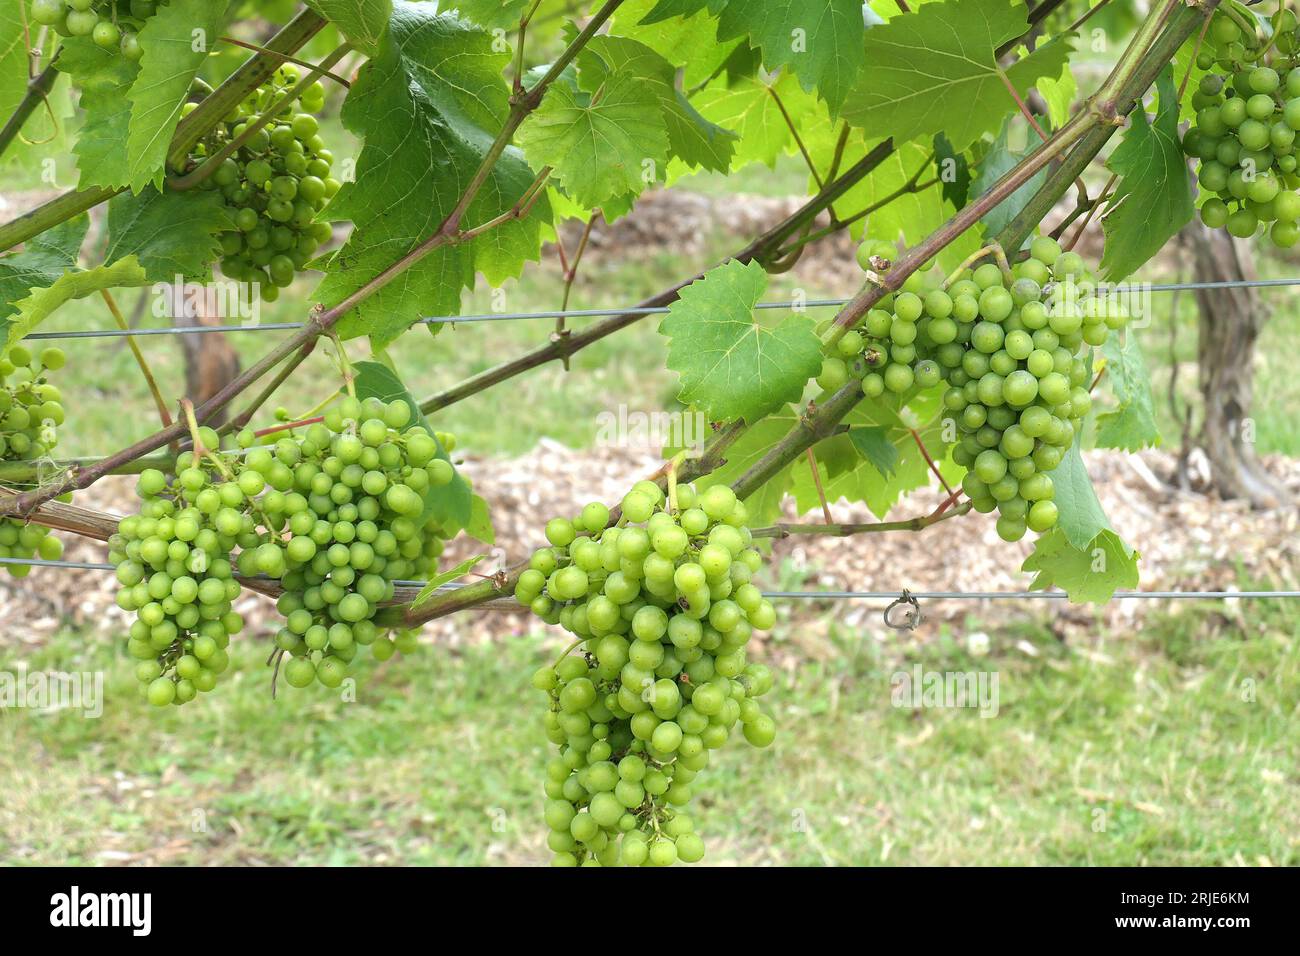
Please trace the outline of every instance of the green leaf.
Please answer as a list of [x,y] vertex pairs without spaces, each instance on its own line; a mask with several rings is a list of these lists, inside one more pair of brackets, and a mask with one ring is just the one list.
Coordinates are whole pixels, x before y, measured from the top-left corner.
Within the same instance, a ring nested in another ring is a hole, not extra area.
[[728,68],[734,54],[749,52],[748,42],[740,38],[723,41],[717,38],[717,21],[710,14],[704,1],[685,5],[681,14],[665,12],[663,16],[648,19],[656,7],[655,0],[625,0],[613,14],[611,33],[639,40],[659,53],[682,71],[682,84],[685,89],[695,89]]
[[485,499],[475,494],[472,498],[471,507],[471,517],[464,529],[465,533],[485,544],[490,545],[495,544],[495,531],[490,516],[490,507]]
[[767,287],[767,275],[757,262],[745,264],[732,260],[684,288],[658,330],[670,338],[667,367],[681,374],[680,402],[698,405],[711,420],[720,421],[741,418],[751,422],[801,397],[805,384],[821,370],[822,350],[813,319],[806,314],[792,313],[771,330],[758,323],[754,307]]
[[1082,459],[1079,441],[1077,439],[1064,456],[1060,464],[1051,474],[1055,490],[1054,500],[1059,510],[1058,527],[1076,549],[1087,549],[1094,538],[1103,531],[1114,531],[1104,512]]
[[461,17],[486,28],[504,28],[512,31],[517,29],[521,17],[531,4],[533,0],[454,0],[443,5]]
[[[843,421],[850,426],[849,432],[822,441],[813,448],[827,501],[845,500],[865,503],[876,516],[883,518],[904,495],[933,482],[934,478],[910,430],[913,426],[936,463],[945,463],[949,447],[944,440],[940,408],[941,388],[914,396],[892,397],[862,401]],[[860,429],[878,429],[894,451],[895,465],[886,473],[869,457],[859,451],[852,434]],[[793,490],[800,513],[819,507],[820,495],[806,463],[793,469]]]
[[136,287],[148,284],[144,270],[132,256],[110,265],[88,270],[77,270],[64,273],[48,287],[35,289],[29,296],[13,304],[14,311],[6,320],[4,347],[5,353],[22,338],[29,334],[66,302],[107,289],[123,287]]
[[170,144],[193,80],[220,35],[226,4],[209,0],[170,0],[145,22],[138,36],[143,53],[139,72],[128,94],[130,113],[127,153],[129,185],[137,194],[150,184],[161,188]]
[[1139,580],[1137,565],[1140,555],[1126,546],[1113,530],[1102,530],[1082,548],[1075,546],[1063,530],[1057,528],[1038,538],[1034,550],[1022,565],[1022,571],[1038,573],[1030,586],[1032,590],[1044,590],[1055,587],[1066,591],[1070,601],[1077,603],[1107,603],[1117,590],[1135,588]]
[[[1011,127],[1018,124],[1017,117],[1008,117],[995,141],[980,163],[971,188],[972,198],[977,198],[989,190],[999,179],[1023,160],[1028,152],[1013,150],[1008,144]],[[1048,169],[1042,169],[1005,200],[986,214],[981,221],[985,237],[991,239],[997,235],[1013,220],[1036,193],[1046,178]]]
[[100,48],[88,37],[72,37],[64,40],[57,65],[81,91],[79,105],[85,117],[73,149],[79,171],[79,186],[83,189],[96,186],[106,189],[118,189],[126,186],[130,180],[127,152],[131,108],[127,96],[139,72],[139,66],[118,53]]
[[1151,383],[1143,356],[1135,335],[1130,333],[1122,344],[1115,335],[1108,338],[1103,348],[1106,359],[1107,378],[1118,405],[1115,410],[1101,413],[1097,416],[1097,445],[1101,447],[1118,448],[1133,451],[1160,444],[1161,437],[1156,423]]
[[[865,31],[866,62],[870,64],[847,99],[844,116],[876,137],[892,136],[899,142],[943,132],[956,150],[963,150],[985,133],[995,131],[1006,115],[1017,110],[994,55],[998,46],[1027,32],[1026,6],[1005,0],[967,0],[961,3],[927,3],[914,12],[892,17],[884,24]],[[1022,58],[1005,71],[1005,76],[1022,96],[1041,76],[1058,76],[1070,52],[1069,37],[1057,38]]]
[[889,440],[888,430],[884,426],[854,427],[848,431],[847,436],[858,453],[876,468],[884,478],[889,478],[894,475],[900,458],[898,447]]
[[[787,406],[750,426],[728,450],[724,465],[694,483],[702,490],[717,484],[732,484],[765,456],[799,421],[799,414],[792,408]],[[773,523],[781,513],[781,504],[792,483],[794,465],[788,465],[744,499],[748,510],[751,528]],[[684,449],[666,447],[663,454],[666,459]],[[807,469],[806,461],[801,460],[805,473]]]
[[0,257],[0,319],[5,319],[18,311],[17,303],[35,289],[50,287],[63,275],[76,267],[79,252],[89,226],[89,216],[82,215],[67,221],[35,237],[25,245],[24,251]]
[[1078,90],[1074,74],[1067,63],[1058,77],[1039,77],[1036,87],[1048,107],[1048,116],[1052,127],[1058,129],[1066,123],[1069,119],[1073,102]]
[[934,139],[935,160],[940,172],[941,191],[944,199],[959,209],[969,201],[972,178],[965,154],[956,152],[952,145],[942,133],[936,133]]
[[440,587],[463,576],[488,556],[486,555],[477,555],[462,562],[458,565],[429,579],[412,602],[412,607],[418,607],[430,599]]
[[307,0],[307,5],[321,16],[336,24],[347,39],[355,48],[369,56],[375,56],[378,52],[380,41],[387,27],[392,11],[392,0]]
[[[392,370],[379,362],[362,361],[353,364],[357,399],[363,400],[369,397],[376,397],[386,402],[403,399],[413,411],[413,416],[406,428],[421,426],[434,437],[438,447],[437,457],[450,463],[451,459],[434,430],[419,410],[419,404]],[[429,488],[426,492],[424,518],[432,517],[438,521],[449,535],[467,526],[473,515],[470,485],[456,469],[452,482],[446,486]]]
[[[870,59],[864,52],[864,23],[861,0],[727,0],[719,15],[718,36],[724,40],[739,36],[748,36],[752,44],[761,49],[763,65],[771,71],[788,66],[798,77],[805,91],[816,91],[826,102],[832,114],[836,115]],[[720,2],[710,4],[716,9]]]
[[532,163],[552,166],[566,192],[590,209],[610,199],[641,192],[657,175],[646,176],[647,168],[655,172],[667,161],[669,145],[667,130],[656,94],[634,75],[616,75],[607,81],[598,95],[591,95],[563,84],[552,84],[537,111],[521,126],[516,139]]
[[27,0],[0,0],[0,119],[6,120],[13,115],[24,98],[27,90],[29,57],[26,44],[23,13]]
[[1128,276],[1150,259],[1193,215],[1194,207],[1191,183],[1178,132],[1178,99],[1171,68],[1165,68],[1157,82],[1158,106],[1154,122],[1149,122],[1144,109],[1135,109],[1128,131],[1105,165],[1119,178],[1114,197],[1102,222],[1106,242],[1100,267],[1109,281],[1117,281]]
[[778,95],[793,117],[803,115],[812,102],[790,74],[780,74],[769,83],[757,78],[742,78],[728,86],[719,81],[696,94],[692,101],[706,119],[736,134],[740,138],[735,147],[731,168],[735,170],[753,162],[761,162],[773,168],[778,157],[794,144],[789,127],[782,115],[777,100]]
[[599,36],[592,39],[579,56],[580,71],[578,81],[580,90],[593,94],[616,76],[631,77],[652,92],[658,101],[668,138],[670,153],[690,167],[724,172],[729,168],[737,136],[705,119],[675,85],[675,69],[671,63],[651,48],[633,39],[615,36]]
[[[366,65],[342,109],[343,124],[366,140],[357,162],[355,182],[346,183],[325,212],[332,220],[352,220],[355,228],[345,247],[325,265],[328,273],[317,293],[327,306],[341,302],[433,235],[456,206],[506,119],[510,91],[502,75],[510,55],[494,51],[492,35],[452,16],[436,14],[433,5],[398,1],[378,56]],[[549,205],[543,200],[524,218],[502,224],[467,243],[438,247],[350,312],[339,323],[342,337],[368,335],[379,348],[391,343],[420,316],[457,313],[462,290],[473,287],[477,271],[495,285],[518,273],[526,260],[538,258],[541,240],[540,223],[550,217]],[[535,179],[518,150],[510,148],[499,158],[462,223],[468,228],[487,222],[511,208]]]
[[122,193],[110,201],[108,208],[108,244],[104,262],[109,263],[133,255],[144,268],[150,281],[172,281],[178,275],[187,280],[210,277],[212,263],[222,254],[218,234],[235,227],[221,194],[216,191],[175,192],[168,190],[161,192],[151,187],[139,194]]

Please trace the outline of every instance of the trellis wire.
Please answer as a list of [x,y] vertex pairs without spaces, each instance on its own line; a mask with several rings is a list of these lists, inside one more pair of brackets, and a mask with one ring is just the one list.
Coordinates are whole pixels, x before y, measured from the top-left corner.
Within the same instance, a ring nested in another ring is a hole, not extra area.
[[[61,332],[36,332],[25,336],[29,340],[44,340],[165,335],[284,331],[294,331],[303,328],[306,323],[269,323],[242,325],[192,326],[133,329],[76,330]],[[552,319],[578,319],[627,315],[644,316],[669,313],[669,307],[635,307],[491,313],[451,316],[435,316],[419,319],[415,324],[445,324]],[[1300,277],[1280,279],[1233,280],[1156,284],[1139,287],[1145,292],[1172,292],[1240,288],[1290,287],[1300,285]],[[850,302],[852,298],[757,302],[754,308],[762,310],[771,309],[839,308]]]
[[[823,591],[764,591],[763,596],[770,599],[787,600],[895,600],[909,596],[918,600],[1065,600],[1069,595],[1059,591],[883,591]],[[1300,598],[1299,590],[1208,591],[1115,591],[1112,599],[1245,599]],[[0,558],[0,565],[25,565],[73,570],[114,571],[117,566],[105,563],[16,558]],[[428,583],[423,581],[394,581],[395,586],[422,588]],[[438,592],[456,592],[467,585],[446,584],[438,588]]]

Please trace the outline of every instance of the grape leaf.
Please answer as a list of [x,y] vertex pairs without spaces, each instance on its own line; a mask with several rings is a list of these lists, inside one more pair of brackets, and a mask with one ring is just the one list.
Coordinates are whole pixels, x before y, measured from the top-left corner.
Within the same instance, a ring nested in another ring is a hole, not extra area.
[[[539,107],[520,128],[516,138],[531,163],[552,166],[565,191],[587,208],[596,208],[607,200],[640,192],[657,178],[657,170],[667,161],[669,145],[667,130],[656,94],[634,75],[613,75],[595,95],[558,83],[549,88]],[[647,183],[646,169],[653,171]]]
[[128,94],[131,107],[127,143],[129,186],[138,193],[151,183],[161,188],[170,144],[193,80],[220,35],[226,5],[205,0],[171,0],[146,21],[138,36],[143,53],[139,72]]
[[392,10],[392,0],[307,0],[307,5],[321,16],[336,24],[347,39],[354,47],[369,56],[375,56],[378,52],[380,41],[388,25]]
[[127,143],[131,109],[127,95],[139,72],[139,66],[116,52],[103,50],[88,37],[72,37],[63,41],[57,65],[81,91],[79,105],[85,117],[73,149],[79,171],[79,184],[82,189],[95,186],[113,190],[126,186],[130,179],[127,161]]
[[[1010,148],[1008,144],[1010,130],[1018,117],[1008,117],[993,144],[979,164],[971,189],[972,198],[976,198],[989,190],[999,179],[1023,160],[1027,154]],[[985,214],[981,221],[985,236],[990,239],[998,234],[1013,220],[1036,193],[1046,178],[1048,169],[1042,169],[1000,204]]]
[[670,153],[688,166],[724,172],[729,168],[737,136],[705,119],[675,85],[675,68],[666,59],[646,45],[626,37],[599,36],[592,39],[579,56],[580,71],[578,81],[580,89],[593,94],[617,75],[633,77],[653,93],[658,102],[667,133]]
[[1038,538],[1034,549],[1022,566],[1022,571],[1038,573],[1030,585],[1031,591],[1057,587],[1066,591],[1070,602],[1106,604],[1117,590],[1137,587],[1139,577],[1137,565],[1140,555],[1126,546],[1113,530],[1102,530],[1083,548],[1076,547],[1062,529],[1056,528]]
[[0,117],[8,118],[13,115],[24,98],[27,90],[29,57],[25,40],[24,19],[23,13],[25,5],[24,0],[0,0]]
[[658,10],[655,0],[624,0],[612,18],[613,32],[643,42],[682,70],[683,88],[692,89],[708,81],[741,46],[748,51],[748,45],[741,37],[723,42],[717,38],[717,22],[710,15],[703,0],[684,5],[681,13],[664,12],[662,16],[653,16]]
[[[793,408],[787,406],[749,427],[727,451],[724,463],[708,475],[698,479],[695,483],[700,490],[719,484],[731,485],[766,455],[799,422],[799,415]],[[792,483],[793,465],[787,465],[745,498],[751,528],[768,524],[778,519],[781,513],[781,504]],[[664,448],[664,457],[669,459],[683,448]]]
[[944,199],[959,209],[969,202],[972,178],[965,154],[956,152],[952,145],[942,133],[936,133],[934,139],[934,147],[936,164],[939,170],[941,189]]
[[1053,128],[1059,129],[1069,119],[1071,107],[1078,90],[1074,74],[1067,63],[1058,77],[1043,76],[1038,79],[1036,87],[1048,107],[1048,117]]
[[[413,410],[413,416],[407,427],[421,426],[434,437],[438,447],[437,458],[451,462],[450,456],[437,438],[436,432],[420,411],[418,403],[394,372],[379,362],[363,361],[353,364],[357,399],[363,400],[369,397],[376,397],[386,402],[402,399]],[[424,518],[434,517],[449,535],[467,526],[472,517],[472,495],[469,484],[456,469],[452,482],[445,486],[429,488],[425,493]]]
[[33,290],[51,286],[63,275],[76,267],[78,256],[89,226],[89,216],[82,215],[66,221],[30,240],[21,252],[0,257],[0,319],[5,319],[18,311],[17,303]]
[[475,494],[472,498],[470,519],[464,529],[465,533],[485,544],[491,545],[495,543],[495,530],[491,521],[489,505],[485,499]]
[[207,278],[211,273],[211,264],[222,254],[218,234],[236,227],[221,195],[218,191],[175,192],[168,190],[161,192],[151,187],[136,195],[125,192],[111,200],[108,207],[108,244],[104,262],[111,263],[133,254],[145,270],[150,281],[173,281],[178,275],[183,279]]
[[64,273],[47,287],[34,289],[28,297],[13,303],[14,311],[6,320],[4,349],[6,353],[16,343],[35,329],[65,303],[107,289],[122,287],[136,287],[148,284],[144,270],[132,256],[110,265],[87,270],[73,270]]
[[[935,462],[945,462],[948,444],[943,440],[943,426],[938,413],[939,404],[935,395],[923,394],[911,398],[904,411],[898,398],[863,401],[844,418],[851,431],[822,441],[813,448],[827,501],[862,501],[877,516],[883,518],[906,493],[929,484],[934,480],[927,463],[910,431],[909,421],[915,423],[920,438]],[[852,434],[860,429],[879,429],[884,440],[893,448],[895,466],[886,474],[872,458],[862,456]],[[820,506],[820,495],[809,468],[794,468],[793,491],[801,514]]]
[[488,556],[486,555],[477,555],[462,562],[458,565],[429,579],[412,602],[412,607],[417,608],[422,604],[429,600],[440,587],[463,576]]
[[794,146],[789,127],[782,115],[776,97],[780,97],[792,117],[804,117],[815,104],[802,90],[796,80],[789,73],[781,73],[769,83],[757,78],[745,77],[727,85],[720,79],[694,96],[692,102],[706,119],[737,134],[740,138],[735,147],[731,168],[735,170],[753,162],[761,162],[773,168],[777,159],[786,149]]
[[[436,13],[432,5],[397,1],[379,56],[368,63],[350,93],[341,113],[346,126],[365,138],[354,182],[346,183],[325,212],[331,220],[352,220],[355,227],[345,247],[325,264],[328,273],[317,293],[327,305],[341,302],[434,234],[457,204],[507,117],[509,90],[502,74],[510,55],[494,51],[491,34],[454,17]],[[343,317],[338,328],[344,338],[368,334],[379,348],[391,343],[421,315],[457,313],[462,289],[474,285],[476,269],[495,284],[518,273],[526,259],[536,259],[540,251],[540,222],[550,218],[549,205],[543,200],[525,217],[499,225],[471,241],[437,248]],[[498,160],[468,211],[463,225],[469,228],[492,219],[511,208],[535,179],[519,151],[509,147]]]
[[1086,549],[1094,538],[1103,531],[1113,529],[1101,506],[1081,455],[1079,440],[1077,439],[1064,456],[1059,466],[1051,474],[1055,489],[1054,499],[1059,511],[1058,525],[1074,548]]
[[1121,142],[1106,163],[1111,172],[1120,177],[1110,206],[1102,221],[1106,244],[1100,265],[1108,280],[1117,281],[1131,274],[1164,246],[1177,231],[1191,219],[1194,209],[1192,189],[1178,130],[1178,98],[1171,68],[1166,67],[1156,83],[1158,103],[1154,122],[1149,121],[1143,108],[1134,109],[1131,123]]
[[1151,384],[1144,359],[1135,335],[1130,333],[1122,345],[1115,336],[1108,338],[1103,348],[1106,359],[1107,378],[1118,405],[1115,410],[1100,413],[1097,417],[1097,443],[1099,447],[1118,448],[1133,451],[1160,444],[1161,438],[1156,422]]
[[[869,59],[864,52],[864,22],[861,0],[788,0],[779,4],[766,0],[727,0],[719,13],[718,37],[724,40],[739,36],[748,36],[752,44],[760,48],[764,67],[772,71],[788,66],[798,77],[805,91],[815,91],[825,100],[833,116],[837,114]],[[710,4],[715,10],[722,4],[715,0]]]
[[[531,4],[532,0],[455,0],[444,5],[462,17],[484,27],[516,29],[521,17]],[[537,18],[536,12],[533,19]]]
[[897,446],[889,440],[887,428],[881,426],[850,428],[847,435],[852,445],[864,459],[870,463],[886,478],[892,477],[896,470],[900,456]]
[[754,307],[767,287],[767,275],[757,262],[745,264],[732,260],[684,288],[658,330],[670,339],[667,367],[680,373],[679,401],[698,406],[714,421],[742,418],[750,423],[801,396],[806,383],[820,371],[822,350],[812,317],[794,311],[772,330],[758,324]]
[[994,53],[1000,45],[1027,32],[1026,6],[1005,0],[967,0],[961,3],[928,3],[909,13],[897,16],[865,32],[866,61],[870,64],[848,97],[844,117],[878,137],[893,136],[899,142],[943,132],[956,150],[964,150],[984,133],[994,131],[1005,116],[1017,108],[999,72],[1003,73],[1022,96],[1041,76],[1058,77],[1071,51],[1069,36],[1055,38],[1001,72]]

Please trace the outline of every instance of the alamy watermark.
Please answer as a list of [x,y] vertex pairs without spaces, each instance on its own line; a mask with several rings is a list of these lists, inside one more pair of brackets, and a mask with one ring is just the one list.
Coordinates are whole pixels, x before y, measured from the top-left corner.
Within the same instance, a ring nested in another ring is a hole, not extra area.
[[155,283],[151,289],[154,298],[152,311],[155,318],[172,319],[187,316],[234,320],[243,327],[259,325],[261,300],[259,284],[217,279],[206,283],[188,282],[179,273],[172,281]]
[[603,411],[597,415],[596,444],[601,447],[632,448],[644,449],[657,454],[664,448],[683,449],[690,459],[702,456],[710,429],[708,419],[703,413],[694,411],[648,411],[631,410],[625,405],[619,405],[616,411]]
[[97,719],[103,715],[103,672],[59,672],[29,671],[25,664],[20,663],[15,671],[0,671],[0,710],[21,709],[39,712],[52,712],[62,710],[80,710],[87,719]]
[[910,671],[896,671],[891,678],[891,701],[894,707],[925,708],[965,708],[978,709],[981,718],[997,717],[999,709],[999,675],[997,671],[955,672],[925,671],[920,664],[915,664]]

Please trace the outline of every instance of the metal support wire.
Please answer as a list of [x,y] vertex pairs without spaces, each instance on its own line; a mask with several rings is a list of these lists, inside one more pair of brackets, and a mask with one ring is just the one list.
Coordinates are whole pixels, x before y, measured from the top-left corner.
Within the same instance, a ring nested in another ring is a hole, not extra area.
[[[214,334],[228,334],[249,332],[292,331],[303,328],[305,323],[269,323],[259,324],[129,329],[73,330],[61,332],[34,332],[24,337],[28,340],[56,340],[86,338],[113,338],[130,336]],[[632,315],[644,316],[669,313],[670,307],[633,307],[595,309],[435,316],[419,319],[415,324],[446,324],[553,319],[574,319]],[[1142,286],[1138,284],[1121,284],[1118,288],[1134,288],[1152,292],[1173,292],[1214,289],[1290,287],[1300,285],[1300,277],[1281,279],[1233,280],[1157,284]],[[779,309],[838,308],[850,302],[851,298],[772,301],[756,303],[755,309]]]
[[[1068,594],[1059,591],[886,591],[763,591],[764,598],[782,600],[899,600],[907,596],[919,600],[1067,600]],[[1222,599],[1300,598],[1300,590],[1202,591],[1167,590],[1163,591],[1116,591],[1111,599]],[[75,570],[116,571],[115,564],[17,558],[0,558],[0,565],[25,565]],[[394,581],[397,586],[423,589],[427,581]],[[455,592],[466,585],[446,584],[438,588],[438,592]]]

